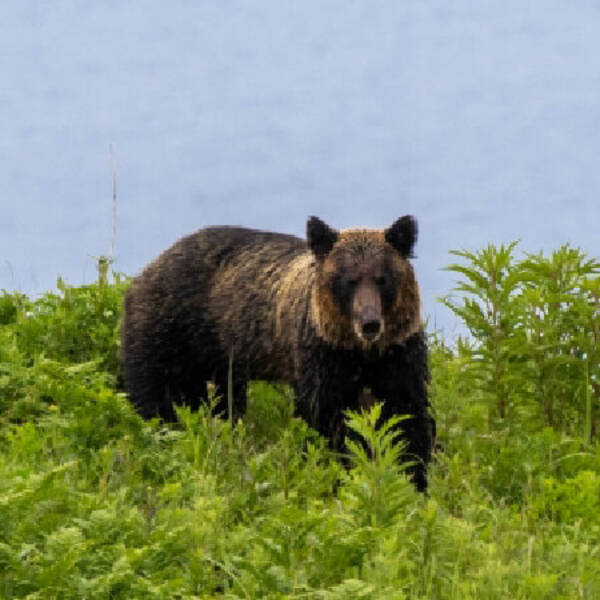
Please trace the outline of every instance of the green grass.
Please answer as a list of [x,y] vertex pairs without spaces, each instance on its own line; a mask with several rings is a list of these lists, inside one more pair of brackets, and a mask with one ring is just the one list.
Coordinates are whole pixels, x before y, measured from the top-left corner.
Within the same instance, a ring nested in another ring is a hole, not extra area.
[[[0,598],[277,598],[472,599],[600,598],[600,448],[593,419],[598,415],[594,388],[597,364],[589,360],[584,387],[571,368],[561,371],[565,404],[548,424],[545,400],[530,379],[540,357],[517,359],[510,351],[508,333],[481,349],[487,338],[451,347],[432,336],[432,387],[440,446],[430,470],[430,495],[417,494],[404,475],[386,429],[374,430],[378,405],[363,414],[349,414],[348,421],[374,451],[367,455],[360,446],[351,446],[351,469],[345,470],[328,450],[325,441],[294,416],[290,391],[258,382],[251,386],[247,417],[233,426],[204,408],[195,414],[181,408],[176,426],[142,421],[115,387],[119,377],[117,330],[126,280],[73,288],[60,282],[58,291],[34,300],[10,292],[0,295]],[[498,356],[503,356],[500,384],[495,386],[490,365],[498,366]],[[518,390],[503,403],[500,417],[498,390]]]

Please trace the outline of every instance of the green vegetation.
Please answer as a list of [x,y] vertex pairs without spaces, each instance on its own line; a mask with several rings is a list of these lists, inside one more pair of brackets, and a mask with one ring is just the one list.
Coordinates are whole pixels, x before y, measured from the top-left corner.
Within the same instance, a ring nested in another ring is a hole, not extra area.
[[455,253],[462,262],[449,268],[461,276],[457,297],[444,298],[471,334],[453,344],[431,335],[432,398],[438,423],[438,450],[430,472],[430,495],[417,494],[401,472],[389,428],[374,429],[380,405],[347,417],[349,426],[364,438],[371,452],[351,443],[351,469],[344,469],[317,435],[293,415],[290,391],[257,382],[250,389],[248,417],[232,426],[206,408],[195,414],[181,408],[177,426],[141,421],[117,387],[119,372],[117,328],[126,281],[118,276],[110,284],[104,272],[97,284],[75,288],[59,282],[58,291],[35,300],[11,292],[0,295],[0,598],[274,598],[475,599],[600,598],[600,294],[599,263],[566,246],[549,256],[529,255],[516,261],[514,246]]

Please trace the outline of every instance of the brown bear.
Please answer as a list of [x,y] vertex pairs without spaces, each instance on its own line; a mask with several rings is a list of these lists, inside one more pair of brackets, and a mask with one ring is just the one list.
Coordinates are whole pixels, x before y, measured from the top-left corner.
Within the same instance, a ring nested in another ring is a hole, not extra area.
[[371,396],[385,401],[382,419],[397,414],[412,416],[401,424],[415,485],[422,491],[426,486],[426,465],[430,458],[435,424],[428,412],[427,386],[428,376],[427,349],[420,312],[420,293],[410,260],[417,235],[417,224],[412,216],[403,216],[386,230],[355,229],[338,232],[314,216],[307,222],[307,242],[293,236],[235,227],[210,227],[183,238],[153,261],[133,282],[125,298],[122,338],[125,388],[142,416],[175,420],[172,402],[189,404],[194,409],[207,394],[206,382],[213,381],[222,395],[226,395],[230,359],[233,355],[233,406],[236,417],[245,411],[247,382],[253,379],[288,382],[294,390],[297,414],[330,440],[334,449],[344,449],[344,410],[358,408],[363,390],[368,387]]

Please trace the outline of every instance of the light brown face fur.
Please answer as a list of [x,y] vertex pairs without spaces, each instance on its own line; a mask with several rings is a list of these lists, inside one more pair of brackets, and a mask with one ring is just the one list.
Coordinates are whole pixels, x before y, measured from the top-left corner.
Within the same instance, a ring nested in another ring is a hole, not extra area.
[[329,253],[317,261],[317,272],[312,301],[312,316],[321,337],[333,346],[349,349],[356,348],[367,350],[374,348],[382,352],[392,344],[401,342],[421,329],[419,290],[411,263],[385,240],[384,230],[343,230]]

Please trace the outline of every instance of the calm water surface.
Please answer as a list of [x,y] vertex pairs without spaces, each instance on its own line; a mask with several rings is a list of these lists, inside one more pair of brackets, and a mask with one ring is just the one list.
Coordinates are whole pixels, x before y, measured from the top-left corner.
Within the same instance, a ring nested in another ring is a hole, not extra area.
[[118,182],[117,269],[132,274],[177,238],[207,224],[240,224],[303,235],[307,216],[315,213],[336,226],[385,226],[404,213],[416,214],[421,226],[416,265],[423,288],[425,314],[450,333],[456,327],[453,319],[434,299],[450,290],[454,277],[439,270],[451,260],[447,250],[521,239],[524,250],[552,249],[568,241],[599,257],[600,190],[600,3],[584,1],[422,2],[314,0],[294,3],[269,1],[45,3],[22,0],[0,5],[0,287],[34,293],[53,288],[58,274],[77,284],[95,279],[93,256],[108,253],[111,237],[111,176],[108,145],[114,144]]

